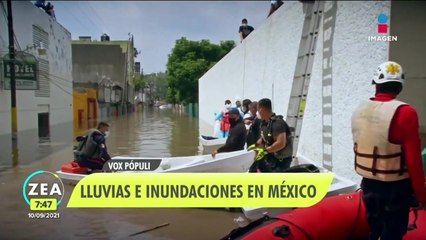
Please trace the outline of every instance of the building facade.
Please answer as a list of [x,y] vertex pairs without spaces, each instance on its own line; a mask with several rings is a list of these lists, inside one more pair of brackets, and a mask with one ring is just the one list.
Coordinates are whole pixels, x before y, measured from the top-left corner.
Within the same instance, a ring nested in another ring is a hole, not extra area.
[[135,76],[135,71],[133,37],[128,40],[122,41],[110,41],[108,36],[103,35],[100,41],[92,40],[91,37],[80,37],[80,39],[72,41],[73,65],[73,75],[74,103],[78,103],[74,107],[74,126],[77,132],[93,127],[100,121],[105,121],[112,116],[118,116],[129,113],[133,110],[134,98],[134,85],[133,80]]
[[[19,155],[21,160],[28,161],[38,157],[35,149],[44,142],[55,142],[55,146],[66,146],[66,142],[72,141],[72,123],[73,115],[72,81],[71,36],[70,32],[53,19],[42,10],[36,7],[29,1],[12,1],[12,8],[16,55],[16,101],[18,132]],[[11,99],[9,66],[7,62],[9,50],[7,16],[0,17],[0,52],[2,58],[0,62],[1,73],[0,78],[0,152],[8,156],[11,148]],[[6,1],[1,1],[1,6],[5,15],[7,10]],[[0,161],[9,159],[2,157]]]

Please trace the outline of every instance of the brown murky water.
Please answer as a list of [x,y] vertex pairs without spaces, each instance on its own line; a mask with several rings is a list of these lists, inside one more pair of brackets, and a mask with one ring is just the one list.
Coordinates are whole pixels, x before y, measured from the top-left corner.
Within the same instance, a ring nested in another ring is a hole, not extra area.
[[[72,155],[72,143],[64,149],[55,151],[39,160],[28,164],[23,164],[0,171],[0,239],[152,239],[156,240],[165,239],[219,239],[238,226],[232,221],[242,213],[231,213],[221,209],[147,209],[143,208],[127,209],[67,209],[63,203],[59,208],[60,219],[29,219],[28,215],[30,211],[22,196],[22,185],[29,174],[40,169],[54,172],[64,163],[70,160]],[[107,141],[109,152],[113,155],[173,156],[194,155],[198,154],[198,119],[189,117],[175,111],[154,109],[111,120],[111,134]],[[130,237],[129,235],[166,223],[170,225],[149,232]],[[66,204],[74,186],[65,185],[65,195],[64,202]]]

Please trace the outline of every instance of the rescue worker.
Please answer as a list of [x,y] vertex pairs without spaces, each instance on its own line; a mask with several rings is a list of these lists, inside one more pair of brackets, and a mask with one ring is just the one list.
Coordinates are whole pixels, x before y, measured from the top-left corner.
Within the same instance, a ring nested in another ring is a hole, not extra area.
[[229,135],[226,141],[225,145],[216,150],[212,153],[212,157],[215,157],[217,153],[243,150],[246,140],[246,128],[244,123],[241,118],[239,110],[236,108],[231,108],[228,113],[229,115],[230,128]]
[[414,207],[415,199],[422,205],[426,203],[426,193],[424,172],[422,164],[421,151],[421,144],[419,136],[419,120],[416,110],[406,103],[396,100],[396,96],[402,91],[404,82],[404,73],[402,68],[398,63],[389,61],[381,64],[375,71],[372,82],[376,89],[375,97],[361,103],[352,116],[352,129],[355,158],[355,171],[362,176],[361,187],[363,191],[363,199],[367,212],[367,219],[370,229],[369,239],[394,240],[401,240],[406,233],[409,220],[410,207]]
[[292,160],[292,151],[293,153],[291,130],[281,115],[277,116],[272,110],[272,105],[271,100],[267,98],[264,98],[258,101],[258,112],[262,121],[260,127],[260,137],[257,142],[257,147],[264,147],[267,153],[265,160],[255,162],[250,169],[250,172],[256,172],[258,170],[262,172],[282,172],[290,167]]
[[86,167],[92,170],[101,170],[105,162],[111,159],[107,151],[106,140],[109,134],[109,124],[101,121],[98,125],[97,129],[90,129],[86,137],[79,146],[75,152],[76,162],[81,166]]

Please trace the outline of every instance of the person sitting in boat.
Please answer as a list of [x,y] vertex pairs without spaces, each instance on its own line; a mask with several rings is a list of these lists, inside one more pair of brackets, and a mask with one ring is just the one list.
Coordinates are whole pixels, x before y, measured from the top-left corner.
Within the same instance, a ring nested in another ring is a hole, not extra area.
[[416,200],[422,205],[426,204],[426,196],[425,179],[420,148],[421,142],[419,135],[419,121],[417,112],[412,106],[396,99],[402,90],[405,79],[402,66],[395,62],[388,61],[377,67],[372,80],[376,90],[375,97],[361,103],[354,112],[351,120],[352,128],[355,171],[362,177],[361,186],[370,232],[369,239],[392,239],[401,240],[407,232],[407,226],[409,219],[409,212],[411,207],[417,207]]
[[239,110],[236,108],[231,108],[228,113],[229,113],[229,117],[230,127],[229,135],[226,141],[225,145],[216,150],[212,153],[212,157],[215,157],[217,153],[225,152],[229,152],[243,150],[244,148],[245,143],[246,139],[246,128],[241,118]]
[[267,153],[265,160],[261,161],[256,161],[252,166],[249,171],[254,173],[258,170],[262,172],[282,172],[286,170],[290,167],[292,160],[292,154],[293,152],[291,130],[281,115],[276,115],[272,110],[272,105],[271,100],[267,98],[264,98],[258,101],[258,112],[262,121],[260,127],[260,137],[257,142],[256,146],[265,148]]
[[107,151],[106,140],[109,134],[109,124],[101,121],[98,125],[97,129],[93,129],[89,130],[88,134],[84,139],[79,145],[75,151],[75,160],[80,166],[88,168],[92,170],[101,170],[106,161],[111,159]]
[[225,103],[225,108],[222,112],[222,114],[220,114],[216,115],[215,120],[216,121],[220,121],[220,138],[227,138],[229,134],[230,129],[229,116],[228,112],[231,107],[231,102],[230,100],[226,100]]

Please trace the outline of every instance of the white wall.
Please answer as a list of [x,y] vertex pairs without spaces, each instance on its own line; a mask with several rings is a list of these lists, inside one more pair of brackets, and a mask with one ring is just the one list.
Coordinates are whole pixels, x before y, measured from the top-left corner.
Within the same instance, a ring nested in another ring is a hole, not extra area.
[[[353,112],[360,102],[374,95],[374,88],[371,84],[372,75],[376,67],[382,62],[388,59],[389,42],[369,42],[366,37],[377,34],[377,17],[381,12],[389,16],[390,2],[338,2],[336,21],[333,44],[333,71],[332,104],[333,108],[332,127],[333,131],[332,138],[333,171],[356,180],[358,178],[353,169],[353,159],[352,140],[350,120]],[[302,130],[299,153],[313,160],[321,162],[322,154],[322,124],[321,120],[322,114],[321,106],[322,92],[321,86],[322,74],[322,54],[315,59],[310,90],[310,94],[307,102],[305,119]],[[318,52],[322,52],[322,37],[318,45]]]
[[[50,73],[50,98],[45,98],[35,97],[34,90],[18,90],[16,94],[18,115],[18,131],[20,131],[38,128],[38,122],[37,118],[38,110],[38,105],[48,105],[50,116],[50,125],[56,125],[61,123],[72,122],[72,77],[71,34],[63,27],[51,18],[43,11],[34,6],[30,1],[12,1],[14,31],[21,49],[22,50],[33,45],[33,31],[32,26],[36,25],[48,33],[49,37],[49,47],[47,56],[39,56],[49,61]],[[10,90],[0,90],[0,128],[0,134],[9,134],[11,130],[10,103]],[[0,19],[0,51],[2,56],[8,52],[8,32],[7,24],[3,18]],[[33,49],[26,51],[38,57],[38,53]],[[6,9],[6,1],[4,5]]]
[[[275,112],[286,115],[304,18],[302,3],[295,1],[286,3],[261,26],[253,26],[257,29],[242,43],[238,46],[199,80],[200,134],[211,134],[213,130],[213,112],[221,110],[223,103],[226,98],[233,100],[235,96],[257,100],[264,97],[272,98],[272,84],[274,84],[273,104]],[[333,45],[333,85],[332,89],[333,107],[332,125],[333,129],[333,171],[354,179],[358,179],[353,169],[352,139],[350,125],[350,119],[353,111],[361,101],[373,96],[374,88],[371,84],[372,75],[376,67],[382,62],[388,59],[389,42],[368,42],[367,37],[371,35],[377,35],[377,18],[380,13],[390,15],[390,2],[349,2],[339,1],[337,5],[337,13]],[[318,40],[311,81],[299,147],[299,153],[321,164],[322,152],[322,67],[323,61],[322,52],[323,40],[321,27],[321,35]]]
[[[222,110],[225,100],[230,99],[233,103],[238,95],[241,99],[248,98],[254,100],[258,100],[263,97],[268,97],[272,99],[275,111],[282,114],[286,114],[289,94],[291,81],[295,67],[295,62],[298,50],[298,46],[302,29],[303,19],[301,4],[294,2],[286,2],[285,7],[282,7],[277,11],[261,26],[255,26],[255,31],[250,34],[244,41],[235,48],[199,80],[199,104],[200,134],[212,134],[213,130],[213,112]],[[272,84],[274,84],[274,94],[272,94]]]

